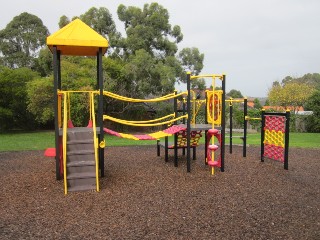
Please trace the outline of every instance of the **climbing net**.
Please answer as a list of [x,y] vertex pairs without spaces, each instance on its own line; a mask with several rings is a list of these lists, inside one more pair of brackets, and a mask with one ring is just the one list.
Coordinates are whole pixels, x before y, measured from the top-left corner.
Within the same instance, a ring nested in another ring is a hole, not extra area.
[[[177,133],[177,147],[179,148],[183,148],[187,146],[187,132],[184,130],[182,130]],[[198,146],[199,141],[202,136],[202,131],[191,131],[190,134],[190,145],[191,147],[195,147]],[[168,147],[170,148],[174,148],[174,145],[170,146]]]
[[264,144],[264,156],[269,158],[283,162],[284,162],[284,158],[285,138],[285,131],[286,131],[285,127],[286,117],[284,116],[268,116],[268,114],[265,118],[265,125],[264,129],[265,133]]

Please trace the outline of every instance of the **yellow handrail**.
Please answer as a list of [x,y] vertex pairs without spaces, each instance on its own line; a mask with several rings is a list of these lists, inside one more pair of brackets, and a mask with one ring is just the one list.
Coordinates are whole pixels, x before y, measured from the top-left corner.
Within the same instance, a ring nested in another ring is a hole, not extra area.
[[93,126],[92,124],[94,136],[94,149],[95,157],[96,175],[96,191],[98,192],[100,191],[99,186],[99,170],[98,153],[98,146],[97,141],[96,124],[95,118],[94,103],[94,94],[92,93],[90,93],[91,97],[91,106],[92,104],[91,111],[92,118]]
[[68,116],[67,105],[67,94],[64,94],[64,106],[63,123],[63,142],[62,140],[63,146],[63,159],[64,183],[64,193],[67,194],[67,168],[66,166],[67,162],[66,157],[67,159],[67,120]]
[[188,114],[186,114],[174,119],[163,122],[157,123],[152,123],[154,124],[148,123],[150,124],[146,123],[139,124],[137,123],[132,123],[125,120],[120,119],[111,117],[112,116],[105,115],[103,116],[103,120],[109,120],[126,125],[133,126],[155,126],[164,125],[172,122],[177,121],[183,118],[187,118],[188,116]]
[[104,95],[120,100],[130,102],[156,102],[168,100],[174,98],[187,94],[187,92],[182,92],[178,94],[175,95],[174,93],[169,94],[158,98],[150,99],[138,99],[125,97],[117,94],[106,91],[104,91]]
[[130,123],[136,123],[138,124],[155,122],[168,118],[173,117],[174,119],[175,115],[174,113],[172,114],[170,114],[160,118],[149,120],[141,120],[143,121],[135,120],[122,120]]
[[254,117],[245,116],[245,120],[262,120],[262,118]]
[[192,80],[200,78],[214,78],[212,79],[216,78],[219,78],[221,80],[223,79],[223,75],[221,74],[208,74],[210,75],[205,75],[191,76],[190,79]]

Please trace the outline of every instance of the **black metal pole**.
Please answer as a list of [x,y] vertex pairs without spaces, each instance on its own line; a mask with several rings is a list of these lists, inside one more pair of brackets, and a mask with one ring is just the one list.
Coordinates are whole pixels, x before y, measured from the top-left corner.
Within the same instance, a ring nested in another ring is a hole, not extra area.
[[226,76],[227,75],[223,74],[222,79],[222,88],[223,92],[222,97],[222,110],[221,127],[222,125],[221,132],[221,168],[221,172],[224,172],[224,167],[225,149],[225,113],[225,102],[226,80]]
[[287,170],[288,170],[288,161],[289,145],[289,136],[290,128],[289,130],[290,126],[290,110],[287,110],[286,113],[286,117],[285,115],[286,120],[285,131],[285,146],[284,163],[284,169]]
[[[177,141],[178,143],[177,133],[175,133],[174,136],[174,166],[177,167],[178,167],[178,150]],[[177,108],[177,97],[175,97],[174,100],[174,110],[175,116],[176,118],[178,113]],[[174,92],[174,95],[178,94],[177,93],[176,89]],[[174,124],[177,124],[177,121],[175,121]]]
[[165,161],[168,162],[168,138],[166,135],[165,140]]
[[244,117],[243,119],[244,123],[244,127],[243,144],[243,157],[246,157],[246,153],[247,141],[247,126],[248,122],[247,117],[247,98],[244,98]]
[[233,141],[232,141],[233,139],[232,138],[233,124],[232,125],[233,119],[233,109],[232,98],[228,99],[230,100],[229,105],[229,110],[230,126],[229,141],[230,142],[229,149],[229,153],[232,154],[232,147]]
[[54,116],[55,136],[55,148],[56,174],[56,179],[59,180],[61,179],[60,170],[60,150],[59,133],[58,114],[58,94],[59,70],[59,62],[58,51],[56,46],[53,46],[53,64],[54,84],[54,93],[53,91],[54,99]]
[[187,172],[190,172],[191,170],[190,152],[190,137],[191,119],[191,115],[190,110],[191,106],[190,101],[190,88],[191,74],[189,71],[187,74],[187,93],[188,91],[187,100],[187,112],[188,116],[187,121]]
[[266,110],[262,109],[261,114],[261,143],[260,145],[261,149],[260,154],[261,154],[260,156],[261,162],[264,162],[264,144],[265,132],[264,127],[265,129],[265,111]]
[[[99,48],[99,50],[97,54],[97,61],[98,79],[99,91],[98,118],[98,124],[100,128],[99,141],[99,143],[103,141],[104,141],[103,119],[103,80],[102,61],[102,48]],[[100,148],[99,146],[99,164],[101,177],[104,177],[104,148]]]

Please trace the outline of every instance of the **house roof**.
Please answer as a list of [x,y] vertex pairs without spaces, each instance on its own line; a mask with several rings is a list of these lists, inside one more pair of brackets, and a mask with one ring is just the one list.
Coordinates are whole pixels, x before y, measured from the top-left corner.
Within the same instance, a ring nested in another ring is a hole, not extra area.
[[286,111],[288,109],[292,111],[304,111],[304,108],[301,106],[297,107],[291,106],[287,106],[289,107],[285,108],[281,106],[264,106],[262,107],[266,110],[271,109],[278,111]]
[[109,45],[108,40],[103,37],[79,19],[75,19],[75,20],[51,35],[47,37],[47,44],[52,53],[53,50],[53,46],[57,46],[57,49],[60,50],[62,55],[88,56],[96,56],[100,48],[102,48],[102,53],[105,53]]

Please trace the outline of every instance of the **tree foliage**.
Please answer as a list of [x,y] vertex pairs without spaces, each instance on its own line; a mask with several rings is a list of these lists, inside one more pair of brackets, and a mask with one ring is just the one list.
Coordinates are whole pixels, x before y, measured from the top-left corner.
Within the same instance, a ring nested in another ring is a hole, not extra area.
[[62,16],[61,16],[58,24],[60,29],[64,27],[65,26],[70,23],[70,19],[66,16],[64,15]]
[[[120,5],[117,12],[120,21],[124,22],[125,38],[118,32],[111,15],[107,8],[91,8],[83,14],[75,18],[79,18],[99,33],[108,39],[111,46],[107,57],[103,59],[104,90],[135,98],[145,98],[163,95],[173,92],[175,82],[184,80],[186,66],[197,74],[202,70],[204,55],[196,48],[185,49],[178,55],[178,44],[184,38],[180,27],[171,25],[168,10],[156,3],[146,4],[142,8]],[[53,86],[52,63],[52,55],[45,45],[45,40],[48,34],[48,30],[36,16],[26,13],[22,13],[11,21],[4,30],[0,31],[0,60],[1,64],[14,68],[26,66],[38,73],[20,86],[24,88],[24,99],[20,98],[24,111],[41,124],[45,124],[53,120],[52,93]],[[89,57],[68,57],[62,56],[61,65],[62,90],[96,89],[96,59]],[[116,116],[126,117],[127,114],[142,117],[139,111],[146,111],[147,107],[124,103],[110,98],[105,98],[105,112],[111,112]],[[71,114],[75,125],[86,124],[89,106],[85,95],[74,95],[71,100],[73,106]],[[3,107],[4,101],[0,105],[2,119],[14,118],[13,114],[17,112],[12,104],[9,108]],[[71,20],[63,14],[58,23],[60,28],[66,26]],[[205,83],[199,80],[198,87],[205,87]],[[18,93],[21,89],[12,87],[12,91]]]
[[306,124],[306,128],[308,132],[315,132],[320,133],[320,90],[316,91],[310,96],[305,105],[305,110],[311,111],[314,113],[313,114],[308,116],[307,119]]
[[92,28],[101,35],[105,37],[109,40],[112,45],[117,42],[119,37],[120,37],[120,33],[117,32],[115,23],[113,19],[111,14],[107,8],[103,7],[98,8],[94,7],[92,7],[85,13],[81,15],[80,14],[80,19]]
[[312,94],[315,89],[312,87],[306,84],[298,82],[292,81],[291,81],[284,84],[277,84],[272,87],[269,91],[268,96],[268,98],[271,104],[275,106],[281,106],[285,108],[292,107],[297,111],[300,106],[303,106],[306,101]]
[[41,19],[34,15],[25,12],[21,14],[13,18],[13,19],[6,27],[6,28],[0,31],[0,52],[3,57],[2,57],[4,65],[13,68],[26,67],[33,68],[37,57],[41,48],[45,45],[46,39],[49,33],[47,28],[43,24]]
[[167,56],[174,56],[178,50],[177,43],[181,42],[183,38],[180,27],[176,25],[172,28],[169,22],[169,14],[167,10],[157,3],[151,3],[150,5],[146,3],[142,9],[132,6],[127,7],[122,4],[120,4],[117,11],[119,19],[123,22],[127,36],[127,38],[122,39],[121,43],[119,43],[119,47],[122,48],[126,56],[133,54],[138,50],[143,49],[151,55],[163,59]]
[[262,106],[258,98],[255,98],[253,102],[254,104],[254,108],[257,109],[262,109]]
[[243,98],[243,96],[239,90],[238,90],[233,89],[228,92],[230,93],[227,93],[228,96],[234,98]]
[[34,123],[34,117],[27,109],[27,104],[28,100],[27,96],[26,87],[27,83],[38,77],[37,73],[27,68],[11,69],[5,67],[0,67],[0,72],[0,130],[13,129],[30,129],[35,127]]
[[183,67],[185,72],[190,71],[192,75],[199,75],[203,67],[204,54],[202,54],[200,53],[198,48],[192,47],[194,48],[185,48],[180,51],[178,57],[179,55],[179,59]]

